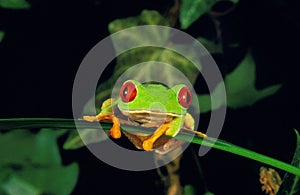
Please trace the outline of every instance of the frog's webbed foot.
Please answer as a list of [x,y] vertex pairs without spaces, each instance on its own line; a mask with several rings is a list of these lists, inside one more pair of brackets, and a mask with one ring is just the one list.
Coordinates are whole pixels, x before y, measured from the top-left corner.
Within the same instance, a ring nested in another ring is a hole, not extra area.
[[200,137],[205,138],[209,137],[205,134],[201,132],[197,131],[195,131],[195,134]]

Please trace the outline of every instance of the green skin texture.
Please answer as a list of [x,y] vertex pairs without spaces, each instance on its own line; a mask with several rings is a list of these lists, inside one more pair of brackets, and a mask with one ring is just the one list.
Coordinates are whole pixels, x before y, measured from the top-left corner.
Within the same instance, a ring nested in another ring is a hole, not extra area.
[[[120,110],[131,114],[140,113],[152,113],[159,114],[167,116],[172,116],[175,118],[170,122],[170,126],[165,134],[173,137],[177,135],[177,134],[184,124],[184,118],[187,113],[187,108],[181,106],[178,100],[177,95],[180,89],[186,86],[182,84],[178,85],[171,88],[168,88],[160,84],[142,84],[137,81],[133,80],[127,80],[135,84],[137,92],[136,96],[134,100],[130,102],[123,102],[120,98],[107,108],[108,109],[116,105],[117,105]],[[105,110],[101,111],[105,113]]]

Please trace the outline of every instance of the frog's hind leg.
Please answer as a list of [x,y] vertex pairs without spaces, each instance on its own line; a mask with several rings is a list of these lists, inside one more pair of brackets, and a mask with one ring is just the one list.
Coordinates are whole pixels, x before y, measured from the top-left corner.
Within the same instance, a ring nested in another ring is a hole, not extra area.
[[163,124],[152,134],[150,138],[149,138],[143,142],[143,149],[147,151],[148,151],[152,150],[153,146],[153,145],[158,138],[162,136],[166,132],[169,127],[169,123],[165,123]]
[[150,138],[149,138],[143,142],[143,149],[148,151],[153,149],[153,145],[158,138],[165,134],[165,135],[173,137],[175,137],[180,130],[182,126],[184,121],[183,118],[178,117],[178,118],[173,119],[172,121],[168,123],[164,123],[152,134]]

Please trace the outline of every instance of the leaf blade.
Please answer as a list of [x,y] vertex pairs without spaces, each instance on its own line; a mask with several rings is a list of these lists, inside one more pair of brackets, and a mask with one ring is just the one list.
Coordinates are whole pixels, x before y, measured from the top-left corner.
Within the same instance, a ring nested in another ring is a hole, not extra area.
[[[191,140],[191,133],[181,131],[175,138],[184,141],[190,141],[195,144],[201,144],[221,150],[251,159],[277,168],[291,173],[300,176],[300,168],[297,167],[278,160],[264,155],[235,145],[219,139],[212,138],[208,138],[204,139],[201,137],[196,136]],[[153,133],[155,129],[125,125],[122,124],[122,129],[130,132],[147,133]],[[80,124],[80,127],[93,128],[97,128],[98,124],[89,123],[78,119],[78,122],[83,122],[83,124]],[[73,126],[74,131],[76,127],[74,124],[74,120],[66,119],[61,119],[60,122],[69,127]],[[104,122],[100,124],[105,131],[109,131],[112,126],[112,123],[104,123]],[[52,123],[52,127],[59,122],[55,119],[48,118],[48,123]],[[5,126],[7,119],[0,119],[1,127]],[[9,120],[9,122],[18,121],[18,118]],[[35,120],[39,120],[44,121],[44,119],[40,118],[35,118]],[[36,128],[40,128],[40,124],[36,123]],[[58,124],[58,127],[63,126],[60,124]],[[28,121],[32,121],[32,119],[28,119]],[[22,121],[25,119],[21,119]]]
[[[221,1],[223,0],[183,0],[182,3],[180,10],[179,21],[180,19],[181,27],[182,29],[186,29],[199,18],[204,14],[208,12],[217,2]],[[238,0],[228,0],[233,3],[237,3],[240,1]]]
[[[236,109],[247,106],[250,106],[263,99],[274,94],[280,90],[283,84],[278,84],[266,87],[266,88],[258,90],[255,85],[256,78],[255,69],[256,64],[251,53],[252,52],[248,52],[244,58],[236,68],[230,73],[226,75],[224,80],[226,89],[227,103],[228,108]],[[218,84],[214,90],[210,95],[208,94],[198,95],[198,99],[200,107],[202,113],[208,112],[211,110],[219,109],[218,108],[225,104],[224,97],[222,96],[220,84]],[[217,102],[212,108],[210,98],[212,98]]]
[[6,32],[1,31],[0,32],[0,41],[1,43],[4,37],[5,33]]
[[[62,165],[61,157],[57,143],[57,137],[66,130],[59,129],[55,131],[52,129],[42,129],[37,133],[33,133],[27,130],[22,130],[17,130],[9,131],[0,135],[0,189],[8,193],[19,194],[24,194],[26,191],[29,194],[40,194],[44,193],[49,194],[70,194],[74,187],[77,181],[79,170],[77,163],[73,163],[66,166]],[[10,124],[13,120],[2,120],[0,124],[3,126],[3,121],[7,122]],[[39,120],[38,120],[33,124],[38,125],[44,124],[42,123],[38,124]],[[27,120],[21,119],[21,121],[32,121],[32,119]],[[23,193],[16,192],[15,190],[23,191]],[[17,185],[18,189],[13,187]],[[51,182],[48,181],[50,177]],[[40,121],[46,121],[41,119]],[[7,178],[11,178],[8,181]]]
[[0,7],[8,9],[29,9],[31,7],[29,3],[27,1],[23,0],[0,0]]
[[[288,173],[286,173],[283,179],[283,181],[279,189],[278,194],[279,195],[295,195],[299,194],[300,186],[300,176],[295,175]],[[294,166],[299,167],[300,167],[300,138],[299,134],[297,130],[294,130],[296,134],[297,138],[297,144],[293,159],[291,164]]]
[[205,13],[211,9],[211,7],[219,0],[183,0],[182,3],[180,10],[179,21],[180,19],[181,27],[182,29],[186,29],[201,16]]

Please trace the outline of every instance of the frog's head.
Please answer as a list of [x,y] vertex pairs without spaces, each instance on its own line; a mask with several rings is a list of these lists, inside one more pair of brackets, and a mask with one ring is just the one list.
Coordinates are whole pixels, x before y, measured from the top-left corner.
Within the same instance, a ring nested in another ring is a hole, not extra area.
[[174,116],[181,116],[186,114],[188,108],[192,102],[192,93],[188,87],[182,84],[169,88],[161,84],[153,83],[148,83],[142,84],[137,81],[133,80],[125,81],[120,89],[120,93],[119,93],[121,101],[119,101],[118,106],[121,111],[131,113],[152,113],[169,115]]

